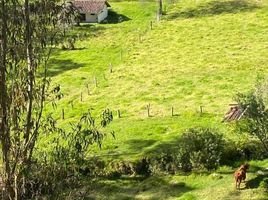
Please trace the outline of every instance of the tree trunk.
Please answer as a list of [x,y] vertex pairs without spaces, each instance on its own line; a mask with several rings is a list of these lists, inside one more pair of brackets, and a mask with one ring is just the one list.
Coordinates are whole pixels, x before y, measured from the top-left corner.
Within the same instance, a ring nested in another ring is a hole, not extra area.
[[[45,74],[43,78],[43,82],[39,83],[40,78],[36,83],[36,74],[37,64],[42,63],[42,67],[48,49],[50,48],[49,55],[54,42],[54,38],[59,32],[56,21],[62,21],[61,16],[63,12],[68,12],[64,8],[57,5],[58,1],[51,0],[51,4],[38,4],[37,1],[35,6],[42,6],[37,9],[30,10],[29,0],[17,1],[1,0],[0,5],[0,68],[0,139],[3,163],[3,180],[5,184],[5,196],[11,200],[21,199],[23,194],[24,186],[27,181],[27,173],[31,166],[31,160],[35,145],[39,132],[39,128],[42,127],[42,116],[46,94],[46,86],[48,85],[47,76],[47,69],[45,69]],[[47,65],[48,57],[45,62]]]
[[10,163],[10,135],[8,121],[8,105],[7,84],[6,80],[7,60],[7,34],[8,30],[7,23],[6,2],[3,0],[1,2],[1,16],[2,20],[1,29],[2,30],[1,35],[2,35],[1,42],[1,54],[0,77],[0,138],[2,147],[3,163],[3,180],[5,184],[6,191],[7,197],[5,198],[13,199],[14,195],[14,191],[12,187],[12,177]]
[[159,0],[159,16],[162,16],[163,12],[163,4],[162,0]]
[[34,67],[33,48],[32,41],[31,24],[30,17],[29,0],[25,0],[24,4],[25,26],[25,38],[26,48],[27,58],[28,78],[28,88],[27,92],[28,96],[27,109],[26,123],[25,140],[24,159],[25,162],[29,162],[27,160],[27,155],[28,151],[27,151],[29,143],[30,134],[32,129],[33,124],[32,119],[33,98],[33,93],[34,75],[35,65]]

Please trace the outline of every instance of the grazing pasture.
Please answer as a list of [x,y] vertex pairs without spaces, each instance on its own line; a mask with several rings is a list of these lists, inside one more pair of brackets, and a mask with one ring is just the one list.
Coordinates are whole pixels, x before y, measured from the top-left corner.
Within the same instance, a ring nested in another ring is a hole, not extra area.
[[[90,156],[95,155],[110,159],[124,159],[131,160],[156,151],[160,148],[169,148],[184,130],[191,127],[200,126],[215,128],[224,133],[226,138],[236,139],[245,137],[234,134],[226,123],[221,123],[222,118],[229,108],[229,104],[234,102],[233,98],[235,94],[251,90],[259,77],[266,75],[268,71],[268,1],[242,0],[183,0],[176,2],[168,1],[164,2],[164,14],[160,21],[156,20],[157,3],[153,2],[140,1],[122,2],[111,2],[112,9],[106,24],[84,24],[71,30],[72,34],[84,37],[75,43],[75,50],[66,50],[56,49],[53,53],[50,63],[49,73],[53,85],[60,84],[64,97],[57,103],[57,107],[54,111],[50,105],[46,110],[47,113],[53,112],[53,116],[60,119],[60,125],[65,126],[75,120],[90,108],[94,108],[93,113],[98,116],[100,112],[106,108],[112,109],[114,116],[114,122],[105,129],[115,131],[115,139],[109,135],[105,138],[101,151],[96,146],[89,152]],[[256,170],[268,167],[267,161],[261,162],[252,162],[255,167],[251,168],[248,178],[251,188],[239,191],[234,190],[232,173],[234,169],[229,167],[222,167],[215,173],[220,174],[220,178],[204,173],[199,174],[151,177],[142,181],[134,177],[130,177],[113,180],[92,180],[92,184],[85,180],[82,188],[77,188],[77,192],[85,193],[88,199],[230,199],[267,199],[267,181],[266,175],[258,175]],[[40,138],[39,147],[47,141],[50,137]],[[61,117],[64,108],[64,121]]]
[[[156,22],[156,11],[157,5],[153,2],[112,2],[112,13],[107,24],[85,24],[72,30],[77,34],[89,34],[86,38],[76,44],[76,50],[56,50],[52,57],[49,73],[55,85],[60,84],[64,97],[58,103],[57,109],[53,111],[55,117],[61,118],[62,108],[65,108],[65,120],[60,123],[64,125],[73,120],[90,108],[94,108],[96,114],[107,107],[113,110],[115,119],[110,128],[116,131],[116,140],[108,138],[101,153],[110,151],[135,153],[129,145],[136,142],[139,146],[138,152],[142,153],[145,149],[156,147],[158,143],[177,137],[182,130],[195,126],[207,126],[225,130],[226,126],[220,122],[233,98],[236,93],[248,91],[254,87],[257,77],[267,73],[268,49],[268,35],[268,1],[227,1],[181,1],[175,4],[165,3],[166,14],[160,22]],[[147,107],[150,103],[150,117],[147,116]],[[172,107],[176,116],[171,116]],[[119,120],[117,114],[119,109],[121,117]],[[202,105],[203,115],[199,114]],[[151,20],[153,29],[149,29]],[[112,65],[112,73],[109,72]]]
[[267,161],[250,162],[252,167],[249,171],[246,184],[244,183],[241,184],[241,190],[236,190],[233,175],[234,169],[227,167],[222,167],[210,174],[205,172],[186,174],[155,176],[150,177],[145,179],[141,177],[122,177],[119,179],[96,179],[90,180],[86,179],[81,182],[79,187],[68,190],[65,194],[66,199],[74,197],[82,199],[110,199],[114,200],[133,199],[143,200],[152,199],[161,200],[159,199],[182,200],[211,200],[215,199],[228,200],[264,200],[268,199],[267,196],[268,172],[264,170],[268,165]]

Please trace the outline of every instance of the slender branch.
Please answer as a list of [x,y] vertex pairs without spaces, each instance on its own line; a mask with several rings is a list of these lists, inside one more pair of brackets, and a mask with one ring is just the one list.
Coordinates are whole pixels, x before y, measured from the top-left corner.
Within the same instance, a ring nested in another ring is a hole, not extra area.
[[[28,159],[31,160],[32,155],[33,151],[36,141],[36,139],[38,135],[38,131],[40,127],[40,123],[44,107],[45,97],[46,83],[47,77],[48,65],[48,61],[49,59],[53,48],[51,47],[50,46],[46,59],[45,58],[44,68],[45,66],[44,73],[43,82],[42,86],[41,99],[41,105],[37,121],[36,122],[34,133],[32,135],[29,141],[30,146],[30,150]],[[57,35],[55,34],[52,36],[54,37]]]
[[26,123],[25,140],[25,144],[27,144],[29,139],[30,132],[32,128],[32,115],[33,97],[33,93],[34,73],[35,68],[34,64],[33,53],[32,39],[31,26],[30,15],[29,0],[25,0],[24,4],[25,24],[25,37],[27,57],[28,73],[28,91],[27,89],[28,97],[27,108]]

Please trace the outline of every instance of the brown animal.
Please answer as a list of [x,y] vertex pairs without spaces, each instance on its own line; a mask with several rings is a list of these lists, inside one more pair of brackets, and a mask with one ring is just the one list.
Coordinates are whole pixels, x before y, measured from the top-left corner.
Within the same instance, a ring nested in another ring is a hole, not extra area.
[[236,189],[240,189],[240,186],[241,182],[245,180],[246,178],[246,173],[249,168],[249,164],[246,163],[246,164],[241,165],[239,169],[235,171],[234,175],[235,179]]

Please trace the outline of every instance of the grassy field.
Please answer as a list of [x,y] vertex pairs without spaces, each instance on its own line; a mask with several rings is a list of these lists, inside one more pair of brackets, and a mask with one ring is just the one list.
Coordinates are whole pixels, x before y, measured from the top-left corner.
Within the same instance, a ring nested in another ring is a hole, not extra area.
[[[88,38],[78,42],[76,46],[77,50],[69,51],[56,50],[51,60],[50,75],[54,84],[60,84],[65,97],[59,102],[56,111],[48,108],[48,112],[52,112],[56,118],[60,118],[62,109],[65,108],[65,120],[60,122],[64,126],[77,118],[90,108],[94,108],[94,112],[97,116],[103,109],[108,108],[114,110],[115,120],[108,129],[116,131],[116,141],[111,136],[107,138],[101,153],[140,154],[157,147],[163,141],[174,140],[184,129],[195,126],[205,126],[214,127],[226,133],[226,125],[220,122],[224,114],[228,109],[228,104],[233,102],[233,97],[236,93],[248,91],[254,86],[257,76],[268,72],[268,50],[268,1],[252,1],[222,0],[218,1],[204,0],[196,2],[183,0],[175,4],[164,3],[167,13],[160,22],[156,22],[156,2],[111,2],[113,11],[108,24],[85,25],[74,29],[73,31],[80,34],[85,33],[89,34]],[[146,105],[150,104],[150,113],[151,117],[147,117]],[[199,112],[201,105],[205,113],[201,116]],[[172,106],[177,116],[171,117]],[[118,119],[117,110],[121,112],[122,118]],[[109,73],[111,63],[113,72]],[[83,102],[79,101],[82,93]],[[73,101],[74,108],[70,107]],[[227,133],[230,138],[234,136]],[[152,31],[150,26],[152,20]],[[97,88],[95,83],[97,79]]]
[[[94,108],[94,114],[98,115],[105,107],[113,110],[115,120],[105,131],[114,130],[116,134],[116,139],[106,136],[102,150],[93,149],[99,155],[120,159],[134,159],[149,152],[157,151],[163,143],[170,144],[177,138],[183,130],[196,126],[203,126],[215,128],[224,133],[227,137],[234,138],[239,137],[230,133],[227,125],[220,122],[223,116],[236,93],[249,91],[253,88],[258,76],[268,74],[268,1],[242,0],[202,0],[198,1],[182,0],[174,4],[165,2],[166,15],[162,17],[161,21],[156,21],[156,14],[157,6],[155,2],[111,2],[113,12],[107,23],[81,26],[71,31],[81,34],[86,32],[89,36],[76,44],[76,50],[56,50],[52,57],[49,73],[54,85],[60,84],[65,97],[58,102],[57,110],[53,110],[49,104],[45,112],[53,112],[54,117],[58,118],[61,126],[65,126],[70,122],[77,120],[79,116],[90,108]],[[200,174],[153,177],[141,182],[131,178],[116,180],[98,180],[93,189],[87,188],[89,192],[94,189],[93,195],[99,199],[105,199],[105,193],[109,193],[109,199],[162,199],[265,199],[266,191],[257,183],[263,180],[252,170],[248,179],[256,180],[250,190],[237,191],[233,190],[231,170],[226,168],[222,174],[222,178],[215,180],[211,175]],[[268,167],[267,162],[254,163],[260,167]],[[65,108],[65,120],[60,120],[62,108]],[[150,103],[150,117],[148,117],[146,107]],[[170,115],[173,106],[175,117]],[[118,118],[117,113],[119,109],[122,117]],[[203,114],[200,114],[200,106],[203,106]],[[47,140],[49,138],[41,138],[41,143]],[[112,74],[109,70],[112,65]],[[74,108],[70,107],[73,101]]]
[[210,200],[214,199],[221,200],[268,200],[268,170],[267,172],[268,160],[265,161],[251,162],[251,169],[247,176],[247,182],[241,184],[241,190],[236,190],[235,187],[233,176],[234,169],[227,167],[222,167],[213,173],[197,173],[160,176],[153,176],[148,178],[134,177],[123,177],[119,179],[99,179],[81,181],[80,186],[65,193],[66,199],[72,199],[76,196],[76,199],[87,199],[116,200],[136,199],[137,200],[160,200],[164,199],[173,200]]

